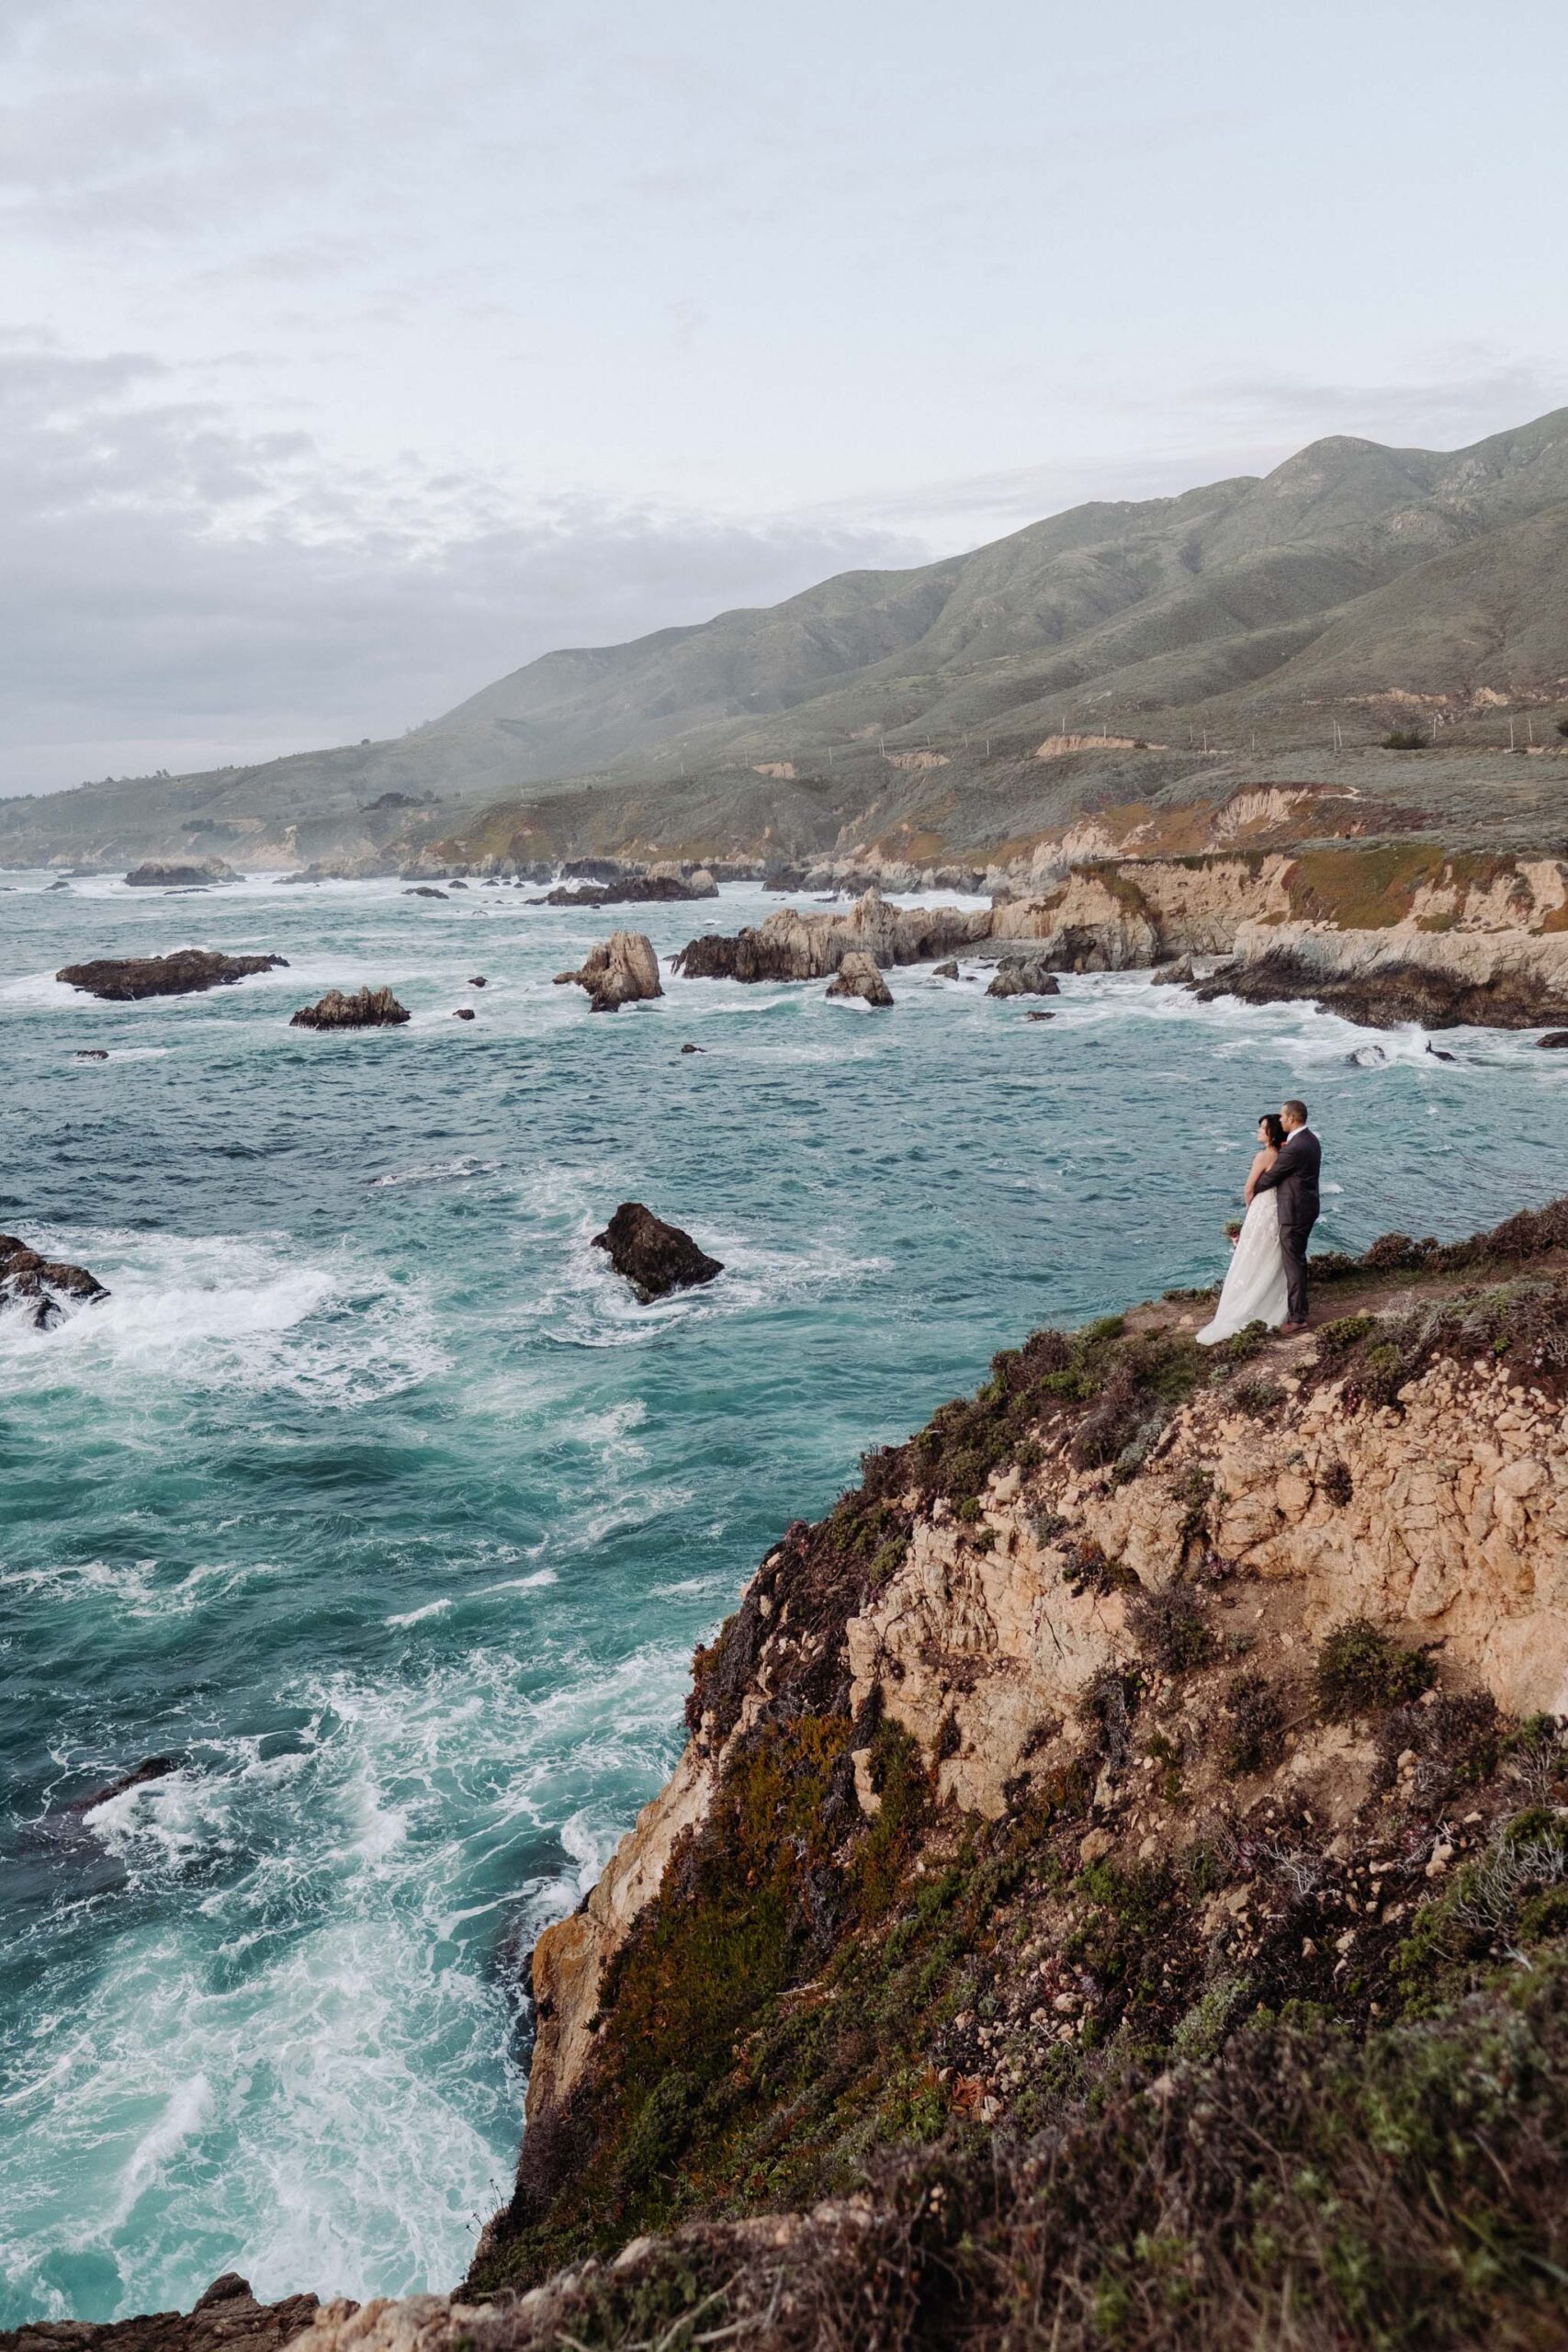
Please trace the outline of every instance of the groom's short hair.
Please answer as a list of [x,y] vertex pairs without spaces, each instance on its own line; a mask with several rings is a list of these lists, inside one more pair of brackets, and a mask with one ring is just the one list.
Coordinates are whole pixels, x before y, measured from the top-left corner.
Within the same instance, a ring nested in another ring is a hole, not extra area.
[[1300,1126],[1306,1126],[1308,1114],[1306,1105],[1299,1100],[1287,1100],[1282,1104],[1282,1115],[1289,1116]]

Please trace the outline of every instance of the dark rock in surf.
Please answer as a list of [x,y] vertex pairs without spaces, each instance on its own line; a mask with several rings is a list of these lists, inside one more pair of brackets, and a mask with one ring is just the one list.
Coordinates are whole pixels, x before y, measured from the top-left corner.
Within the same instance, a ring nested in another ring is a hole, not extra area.
[[91,1302],[108,1296],[106,1287],[85,1269],[66,1261],[49,1261],[15,1236],[0,1234],[0,1310],[14,1310],[39,1330],[49,1330],[63,1318],[66,1300]]
[[406,1024],[411,1019],[410,1012],[398,1001],[389,987],[372,990],[367,985],[352,996],[332,989],[315,1005],[303,1008],[294,1013],[288,1025],[319,1030],[332,1030]]
[[[1425,1048],[1427,1055],[1440,1061],[1452,1064],[1457,1062],[1459,1057],[1444,1049],[1437,1048],[1428,1042]],[[1568,1035],[1565,1035],[1565,1042],[1568,1042]]]
[[1538,1046],[1541,1049],[1562,1049],[1568,1048],[1568,1029],[1549,1032],[1538,1040]]
[[1196,976],[1191,957],[1188,956],[1159,967],[1152,975],[1152,985],[1171,986],[1191,985],[1195,981]]
[[1344,1057],[1348,1066],[1364,1069],[1377,1069],[1386,1066],[1388,1059],[1386,1052],[1379,1046],[1373,1044],[1353,1049]]
[[233,956],[218,952],[186,948],[166,956],[143,958],[103,958],[58,969],[55,979],[105,1001],[125,1001],[203,991],[276,968],[287,968],[287,959],[276,955]]
[[1251,1004],[1308,1000],[1363,1027],[1387,1028],[1414,1023],[1430,1030],[1472,1025],[1515,1029],[1538,1027],[1564,1011],[1564,1000],[1526,971],[1504,967],[1485,979],[1469,979],[1453,971],[1413,962],[1390,963],[1354,974],[1338,975],[1318,969],[1306,956],[1282,947],[1251,959],[1232,961],[1194,989],[1199,1000],[1206,1002],[1229,994]]
[[468,987],[476,989],[484,989],[488,984],[485,976],[471,976],[468,982]]
[[722,1263],[705,1253],[689,1234],[658,1217],[641,1203],[621,1203],[604,1231],[592,1238],[592,1247],[606,1250],[616,1272],[631,1283],[641,1303],[649,1304],[676,1289],[705,1284],[723,1272]]
[[404,890],[403,894],[433,899],[446,899],[448,895],[446,891],[430,885],[418,885]]
[[477,1017],[472,1008],[457,1008],[454,1013],[453,1017],[462,1021],[472,1021]]
[[1006,999],[1022,995],[1055,995],[1060,993],[1059,982],[1042,960],[1019,958],[1005,961],[987,989],[987,997]]
[[933,977],[954,980],[960,978],[959,967],[955,959],[949,959],[934,967]]
[[[224,2274],[208,2288],[189,2313],[167,2312],[99,2324],[73,2320],[32,2320],[0,2338],[0,2352],[282,2352],[305,2332],[321,2309],[315,2293],[294,2294],[268,2306],[257,2303],[247,2281],[237,2274]],[[336,2308],[345,2317],[358,2308],[346,2301]]]
[[220,858],[189,864],[143,863],[124,876],[126,887],[157,888],[205,888],[217,882],[239,878],[234,869]]
[[1053,1012],[1047,1010],[1035,1009],[1027,1011],[1024,1017],[1030,1022],[1041,1023],[1053,1021],[1056,1016]]
[[680,1051],[682,1056],[688,1056],[703,1054],[706,1050],[693,1043],[685,1043],[681,1046]]
[[76,1049],[73,1057],[79,1061],[102,1062],[108,1058],[107,1050],[101,1048]]

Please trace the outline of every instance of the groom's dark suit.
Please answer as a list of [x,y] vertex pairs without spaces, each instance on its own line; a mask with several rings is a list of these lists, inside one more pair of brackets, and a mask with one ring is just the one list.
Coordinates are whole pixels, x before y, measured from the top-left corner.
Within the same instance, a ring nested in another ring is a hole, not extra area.
[[1258,1178],[1254,1191],[1275,1190],[1280,1193],[1278,1206],[1280,1243],[1287,1281],[1289,1319],[1304,1323],[1308,1309],[1306,1255],[1308,1236],[1320,1213],[1319,1178],[1322,1152],[1319,1140],[1310,1129],[1303,1126],[1290,1133],[1274,1164]]

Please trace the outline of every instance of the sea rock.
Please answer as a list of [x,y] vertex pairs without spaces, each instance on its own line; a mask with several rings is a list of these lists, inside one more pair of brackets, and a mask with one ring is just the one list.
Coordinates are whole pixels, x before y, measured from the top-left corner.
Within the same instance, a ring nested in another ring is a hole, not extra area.
[[[188,2313],[166,2312],[99,2324],[73,2320],[31,2320],[0,2338],[5,2352],[281,2352],[299,2342],[319,2315],[330,2312],[344,2323],[359,2307],[346,2301],[322,2308],[315,2293],[295,2294],[267,2306],[257,2303],[245,2278],[231,2272],[213,2281]],[[405,2347],[412,2340],[405,2335],[396,2340]],[[364,2352],[375,2352],[367,2339]]]
[[606,1250],[616,1272],[631,1282],[641,1303],[648,1304],[677,1289],[711,1283],[723,1270],[722,1263],[703,1251],[687,1232],[659,1218],[641,1203],[625,1202],[618,1206],[604,1230],[593,1238],[592,1247]]
[[276,968],[288,968],[287,959],[276,955],[234,956],[218,952],[187,948],[162,956],[141,958],[104,958],[60,968],[55,979],[106,1001],[138,1001],[149,998],[198,992]]
[[1372,1044],[1353,1049],[1344,1057],[1348,1066],[1364,1069],[1375,1069],[1386,1066],[1388,1059],[1386,1052],[1378,1045]]
[[1568,1029],[1549,1032],[1538,1040],[1538,1045],[1540,1049],[1562,1049],[1568,1048]]
[[16,1310],[37,1329],[49,1330],[64,1317],[64,1300],[96,1301],[109,1295],[105,1286],[85,1268],[66,1261],[48,1261],[14,1235],[0,1235],[0,1310]]
[[122,1775],[83,1796],[71,1800],[62,1810],[68,1815],[84,1815],[139,1786],[169,1777],[182,1768],[185,1758],[181,1753],[149,1756]]
[[106,1061],[108,1057],[107,1050],[101,1048],[75,1049],[73,1056],[76,1060],[98,1062]]
[[213,858],[187,864],[144,863],[127,874],[124,878],[126,885],[132,888],[205,888],[218,882],[239,878],[234,868],[221,859]]
[[413,896],[433,899],[445,899],[449,896],[446,891],[430,885],[417,885],[404,890],[403,895]]
[[485,976],[471,976],[468,982],[468,987],[476,989],[482,989],[488,985]]
[[1040,1023],[1052,1021],[1056,1017],[1054,1012],[1039,1009],[1026,1011],[1025,1019],[1031,1022]]
[[[1458,1057],[1449,1051],[1436,1047],[1428,1042],[1425,1048],[1427,1055],[1440,1061],[1451,1064],[1457,1062]],[[1568,1042],[1568,1033],[1565,1033],[1564,1042]]]
[[329,1030],[406,1024],[411,1019],[410,1012],[398,1001],[389,987],[372,990],[367,985],[351,996],[334,989],[328,991],[315,1005],[302,1008],[292,1015],[289,1026]]
[[686,902],[717,897],[717,883],[707,868],[698,868],[689,875],[657,869],[645,875],[626,876],[576,889],[558,885],[532,904],[571,907],[596,907],[619,904]]
[[853,998],[877,1008],[892,1007],[895,1000],[874,959],[866,952],[856,950],[845,954],[837,974],[826,991],[827,998]]
[[472,1008],[463,1007],[456,1010],[453,1017],[462,1021],[472,1021],[477,1017]]
[[953,908],[900,910],[888,905],[875,888],[867,890],[846,912],[807,914],[783,908],[758,927],[745,927],[733,937],[709,933],[689,943],[673,960],[672,969],[687,978],[728,978],[747,983],[831,978],[848,954],[863,950],[881,967],[930,961],[989,935],[990,910],[963,910]]
[[1195,989],[1203,1002],[1229,994],[1252,1004],[1310,1000],[1361,1026],[1385,1028],[1412,1023],[1437,1030],[1463,1025],[1534,1028],[1562,1010],[1564,1000],[1535,974],[1516,964],[1498,963],[1478,977],[1461,968],[1412,961],[1392,962],[1343,972],[1324,968],[1292,948],[1283,947],[1233,961]]
[[955,959],[950,958],[935,966],[933,972],[933,977],[955,980],[960,977],[959,967]]
[[1188,956],[1164,965],[1156,969],[1152,976],[1153,985],[1174,986],[1192,984],[1196,977],[1191,957]]
[[1004,999],[1023,995],[1055,995],[1060,993],[1059,982],[1043,961],[1038,959],[1010,959],[1003,963],[987,990],[987,996]]
[[592,1012],[616,1012],[623,1003],[654,1000],[663,995],[656,954],[646,934],[619,930],[594,946],[580,969],[556,973],[555,985],[578,984],[590,993]]
[[680,1049],[682,1056],[699,1055],[705,1053],[705,1049],[693,1043],[683,1043]]

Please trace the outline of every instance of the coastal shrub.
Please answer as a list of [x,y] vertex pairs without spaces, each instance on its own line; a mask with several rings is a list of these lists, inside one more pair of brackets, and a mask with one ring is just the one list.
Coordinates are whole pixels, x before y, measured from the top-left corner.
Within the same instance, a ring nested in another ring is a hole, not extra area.
[[1393,729],[1381,739],[1382,748],[1404,752],[1417,750],[1423,748],[1427,739],[1421,729],[1412,727],[1397,728]]
[[1272,1768],[1283,1754],[1283,1712],[1280,1697],[1264,1676],[1252,1672],[1233,1679],[1224,1701],[1225,1722],[1221,1752],[1223,1769],[1231,1779],[1249,1776]]
[[1089,1733],[1095,1754],[1117,1770],[1124,1764],[1130,1752],[1131,1726],[1142,1692],[1141,1679],[1134,1668],[1111,1664],[1099,1670],[1083,1690],[1077,1703],[1078,1720]]
[[1329,1634],[1320,1647],[1314,1668],[1314,1690],[1319,1712],[1333,1722],[1376,1713],[1408,1702],[1431,1687],[1436,1678],[1431,1659],[1422,1651],[1404,1649],[1364,1616],[1348,1621]]
[[1325,1466],[1318,1482],[1319,1490],[1327,1501],[1338,1508],[1347,1507],[1354,1498],[1354,1478],[1348,1464],[1337,1456]]
[[1146,1655],[1168,1676],[1180,1676],[1211,1663],[1218,1647],[1207,1611],[1190,1591],[1175,1584],[1160,1593],[1143,1593],[1129,1605],[1128,1618],[1133,1633]]
[[1237,1382],[1230,1393],[1231,1401],[1244,1413],[1254,1419],[1266,1419],[1284,1403],[1287,1392],[1279,1383],[1253,1376]]

